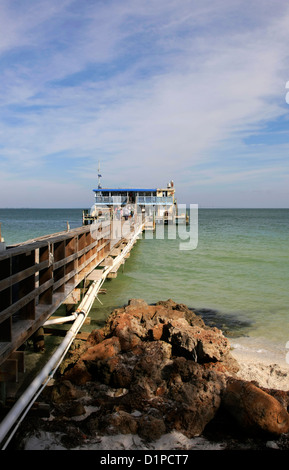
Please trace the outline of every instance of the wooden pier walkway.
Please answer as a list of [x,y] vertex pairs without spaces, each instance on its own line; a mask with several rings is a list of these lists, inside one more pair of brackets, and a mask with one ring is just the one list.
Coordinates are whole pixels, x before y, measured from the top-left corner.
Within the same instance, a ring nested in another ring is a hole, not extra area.
[[[17,373],[23,369],[23,354],[19,349],[27,339],[31,337],[51,316],[64,302],[73,304],[77,295],[77,287],[84,280],[93,282],[101,277],[106,266],[113,265],[115,259],[125,248],[136,229],[143,230],[139,223],[131,223],[130,232],[125,238],[113,239],[111,231],[111,220],[92,225],[88,225],[28,241],[16,246],[9,247],[5,250],[0,251],[0,383],[17,379]],[[118,269],[124,260],[114,267],[106,277],[115,277]],[[123,259],[129,256],[128,249]]]

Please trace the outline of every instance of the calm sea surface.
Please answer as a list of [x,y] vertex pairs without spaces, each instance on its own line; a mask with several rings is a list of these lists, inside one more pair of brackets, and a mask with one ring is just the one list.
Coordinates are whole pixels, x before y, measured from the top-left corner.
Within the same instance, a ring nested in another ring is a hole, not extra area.
[[[103,286],[108,292],[104,295],[100,295],[91,313],[95,325],[101,325],[112,309],[127,303],[130,298],[142,298],[150,303],[171,298],[177,302],[185,304],[201,313],[206,321],[222,329],[226,335],[235,340],[239,337],[244,338],[258,347],[278,350],[285,355],[289,351],[285,349],[289,336],[289,209],[198,209],[198,247],[193,250],[180,250],[180,240],[178,236],[174,239],[169,239],[166,226],[164,239],[157,238],[149,239],[144,235],[136,244],[124,266],[120,269],[116,279],[106,281]],[[82,226],[82,210],[75,209],[0,209],[0,217],[2,236],[7,244],[17,243],[35,237],[64,230],[68,221],[71,228]]]

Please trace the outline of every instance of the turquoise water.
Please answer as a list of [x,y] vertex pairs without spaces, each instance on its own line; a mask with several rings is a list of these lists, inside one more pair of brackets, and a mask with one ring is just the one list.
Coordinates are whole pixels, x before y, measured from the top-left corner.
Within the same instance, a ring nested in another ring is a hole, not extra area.
[[78,209],[0,209],[0,218],[2,237],[4,237],[6,244],[11,244],[23,242],[32,238],[62,231],[67,229],[67,221],[72,229],[82,225],[82,210]]
[[[168,239],[166,229],[164,239],[147,239],[144,234],[134,247],[129,258],[120,270],[116,279],[106,281],[103,286],[107,291],[106,295],[100,295],[91,313],[94,324],[100,326],[112,309],[127,303],[130,298],[143,298],[149,303],[171,298],[177,302],[183,303],[201,313],[206,321],[219,327],[230,337],[241,337],[255,338],[282,351],[289,339],[288,291],[289,271],[289,209],[199,209],[198,244],[196,250],[180,251],[180,238]],[[82,224],[82,211],[78,209],[38,209],[0,209],[0,221],[2,225],[2,234],[7,244],[16,243],[38,236],[64,230],[68,220],[72,229]]]

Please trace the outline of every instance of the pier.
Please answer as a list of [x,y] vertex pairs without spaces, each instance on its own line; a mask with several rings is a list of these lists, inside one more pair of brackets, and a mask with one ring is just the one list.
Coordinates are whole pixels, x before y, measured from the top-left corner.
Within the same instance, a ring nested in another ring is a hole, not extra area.
[[[130,255],[130,251],[142,231],[155,231],[157,225],[174,224],[189,224],[185,209],[179,214],[174,185],[172,180],[164,188],[131,188],[117,189],[101,187],[99,174],[98,188],[93,190],[95,194],[95,202],[92,209],[83,211],[82,226],[71,230],[68,221],[66,231],[40,237],[12,246],[6,246],[0,232],[0,419],[6,404],[7,396],[11,397],[11,389],[15,403],[0,422],[0,445],[5,438],[5,445],[42,390],[51,379],[76,337],[80,338],[82,325],[89,320],[89,312],[105,280],[116,278],[119,269]],[[60,344],[40,370],[24,392],[16,385],[20,380],[25,382],[27,356],[24,346],[32,341],[34,348],[44,348],[45,336],[49,332],[63,337]],[[60,330],[59,325],[66,325]]]
[[[10,428],[23,412],[23,408],[31,403],[36,393],[46,380],[50,380],[54,368],[65,355],[87,317],[105,279],[116,277],[119,268],[129,256],[130,251],[144,228],[143,222],[135,217],[124,223],[120,221],[116,226],[111,219],[86,225],[62,232],[33,239],[18,245],[2,248],[0,252],[0,372],[1,402],[5,401],[6,384],[19,381],[19,374],[25,373],[25,351],[20,347],[41,328],[54,323],[72,323],[58,351],[50,364],[40,372],[40,377],[29,392],[25,405],[21,405],[19,410],[12,411],[13,416],[6,416],[0,425],[0,443]],[[63,303],[75,309],[62,318],[52,316]],[[80,284],[86,286],[84,298],[80,301]]]

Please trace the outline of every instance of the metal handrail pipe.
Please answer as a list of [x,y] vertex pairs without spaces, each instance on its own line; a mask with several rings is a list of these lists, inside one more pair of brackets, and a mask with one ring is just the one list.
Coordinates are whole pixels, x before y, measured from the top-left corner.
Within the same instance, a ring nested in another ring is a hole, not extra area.
[[43,325],[43,327],[56,324],[61,324],[75,320],[77,317],[77,316],[76,312],[68,316],[56,318],[52,318],[46,321]]

